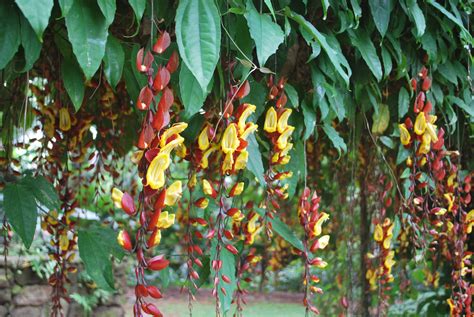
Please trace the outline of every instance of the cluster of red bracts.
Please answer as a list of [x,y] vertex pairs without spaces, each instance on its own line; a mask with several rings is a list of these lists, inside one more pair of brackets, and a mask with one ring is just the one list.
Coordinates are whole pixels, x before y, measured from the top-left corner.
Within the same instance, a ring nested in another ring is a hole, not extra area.
[[302,195],[299,200],[298,215],[300,223],[304,230],[305,236],[303,240],[304,250],[301,252],[305,265],[304,279],[305,291],[303,303],[307,310],[309,310],[316,314],[319,314],[319,310],[312,304],[310,296],[323,293],[322,289],[313,284],[319,283],[319,278],[315,275],[311,273],[311,267],[323,269],[328,265],[321,257],[312,257],[312,253],[325,248],[329,242],[329,235],[320,236],[322,232],[322,224],[329,219],[329,215],[327,213],[319,211],[320,198],[315,191],[311,194],[310,188],[305,188]]

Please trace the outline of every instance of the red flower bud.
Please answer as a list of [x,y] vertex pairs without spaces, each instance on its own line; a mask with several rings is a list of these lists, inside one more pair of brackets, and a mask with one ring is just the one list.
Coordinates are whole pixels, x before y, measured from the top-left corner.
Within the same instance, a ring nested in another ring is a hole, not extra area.
[[179,56],[177,52],[178,51],[174,51],[169,59],[167,64],[166,67],[170,73],[170,74],[174,73],[177,69],[179,65]]
[[164,260],[164,255],[160,255],[154,257],[148,261],[148,268],[151,270],[158,271],[168,267],[169,263],[169,261],[165,259]]
[[238,250],[232,245],[229,244],[224,247],[227,249],[227,250],[235,255],[238,254]]
[[137,297],[146,297],[148,296],[148,292],[146,287],[144,285],[140,284],[139,284],[135,286],[135,293]]
[[158,288],[154,286],[147,286],[147,290],[149,295],[150,296],[156,299],[159,299],[163,297],[162,294]]
[[424,78],[422,85],[422,90],[426,92],[427,91],[430,89],[431,85],[431,79],[429,77],[425,77],[427,78]]
[[135,215],[136,211],[133,199],[131,195],[126,192],[123,195],[121,202],[122,208],[127,214],[131,216]]
[[163,31],[159,36],[156,42],[153,47],[153,52],[160,54],[162,53],[169,47],[170,43],[170,36],[168,32],[167,31]]
[[143,87],[139,94],[138,99],[136,105],[139,110],[148,110],[153,98],[153,93],[150,88],[147,87],[149,86],[144,86],[146,87]]
[[148,51],[147,52],[143,58],[144,52],[144,48],[142,48],[138,51],[136,59],[136,67],[138,71],[143,73],[147,72],[150,68],[152,64],[154,59],[152,54]]
[[160,91],[164,89],[168,84],[170,79],[170,74],[167,68],[161,66],[158,70],[153,82],[153,87],[155,91]]

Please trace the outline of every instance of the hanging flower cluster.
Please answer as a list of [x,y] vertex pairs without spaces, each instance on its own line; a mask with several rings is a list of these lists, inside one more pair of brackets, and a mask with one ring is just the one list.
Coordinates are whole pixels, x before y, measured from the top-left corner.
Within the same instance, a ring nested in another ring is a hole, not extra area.
[[268,79],[267,84],[270,89],[268,96],[268,103],[272,104],[268,109],[265,116],[264,129],[271,143],[271,150],[269,154],[269,167],[265,174],[265,179],[267,183],[266,191],[265,206],[266,209],[265,222],[267,230],[267,236],[271,237],[272,233],[271,223],[267,218],[273,219],[274,215],[280,208],[278,200],[283,200],[288,198],[288,194],[286,191],[289,185],[282,185],[281,181],[292,176],[292,172],[282,170],[283,166],[287,164],[290,160],[289,152],[293,147],[293,143],[290,142],[292,134],[295,128],[287,123],[293,110],[285,107],[287,99],[284,89],[286,79],[282,77],[275,86],[272,75]]
[[[121,229],[116,240],[126,250],[135,254],[137,258],[137,264],[135,270],[137,281],[135,288],[136,300],[134,307],[134,316],[142,316],[142,311],[153,316],[163,316],[156,305],[147,301],[147,297],[158,299],[162,297],[160,290],[152,285],[148,285],[145,276],[145,270],[159,271],[170,265],[163,255],[152,256],[151,249],[161,243],[161,231],[172,226],[175,221],[175,215],[166,209],[175,205],[182,195],[182,184],[179,180],[168,185],[168,178],[166,174],[171,164],[173,151],[177,153],[183,146],[184,139],[180,134],[188,127],[187,123],[181,122],[168,127],[170,120],[170,108],[174,102],[173,92],[168,86],[171,74],[178,68],[178,57],[176,51],[172,54],[166,65],[158,65],[155,71],[153,65],[154,57],[150,51],[145,52],[142,48],[137,55],[136,65],[138,70],[146,75],[149,83],[141,91],[137,101],[138,110],[146,111],[138,141],[139,151],[135,152],[132,159],[138,166],[139,174],[142,180],[143,189],[139,195],[137,208],[131,195],[116,188],[112,189],[112,198],[116,206],[132,217],[138,217],[140,225],[136,232],[134,243],[127,231]],[[165,31],[160,34],[153,48],[153,53],[162,54],[170,44],[170,35]]]
[[[448,301],[451,308],[451,316],[458,316],[470,312],[471,288],[464,278],[470,270],[466,265],[470,260],[464,258],[467,236],[465,222],[468,217],[465,209],[471,202],[470,188],[471,178],[469,174],[462,179],[455,163],[459,156],[459,152],[447,151],[444,144],[444,129],[435,127],[436,116],[431,114],[432,106],[426,95],[432,84],[426,68],[422,68],[417,77],[411,80],[412,90],[417,94],[412,111],[416,117],[414,125],[408,116],[404,123],[399,125],[401,143],[408,149],[412,150],[414,154],[407,158],[406,164],[410,171],[409,179],[411,183],[410,194],[407,205],[411,222],[401,225],[411,227],[403,232],[412,233],[411,237],[416,247],[424,247],[425,239],[416,240],[416,236],[426,237],[425,233],[431,237],[429,244],[429,251],[433,252],[433,267],[437,268],[440,257],[436,256],[436,251],[442,254],[452,265],[452,296]],[[421,222],[429,221],[431,228]],[[436,272],[429,275],[436,276]]]
[[310,188],[305,188],[303,193],[299,200],[298,213],[300,224],[303,227],[305,234],[303,241],[304,248],[302,254],[305,266],[304,279],[305,291],[303,303],[307,312],[311,311],[316,314],[319,314],[319,310],[312,304],[311,297],[315,294],[322,294],[323,290],[315,285],[321,280],[317,276],[311,273],[311,267],[322,269],[326,267],[327,263],[320,257],[312,257],[313,253],[323,249],[329,244],[330,235],[322,235],[322,225],[330,218],[327,213],[319,211],[320,198],[315,191],[311,194]]
[[372,262],[374,264],[372,269],[368,269],[366,273],[366,277],[369,282],[371,290],[376,290],[379,286],[385,291],[389,290],[387,284],[393,281],[394,278],[391,272],[392,268],[395,263],[394,258],[395,254],[394,250],[391,250],[391,246],[393,235],[393,229],[394,225],[388,217],[381,223],[376,223],[373,237],[377,245],[374,254],[370,253],[367,256]]

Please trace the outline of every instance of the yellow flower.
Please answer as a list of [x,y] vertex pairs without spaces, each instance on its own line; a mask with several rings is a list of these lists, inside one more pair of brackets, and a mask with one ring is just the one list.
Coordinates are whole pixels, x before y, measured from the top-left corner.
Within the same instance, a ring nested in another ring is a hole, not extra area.
[[214,147],[210,147],[203,153],[200,164],[201,168],[206,169],[208,166],[208,160],[209,156],[217,149]]
[[434,143],[438,141],[437,133],[436,128],[436,126],[431,123],[427,123],[426,127],[426,131],[425,134],[428,133],[430,135],[431,139],[432,142]]
[[319,249],[323,249],[328,245],[330,238],[330,236],[328,235],[324,235],[322,236],[318,239]]
[[143,156],[144,151],[140,150],[136,151],[132,154],[131,159],[131,160],[134,164],[138,164]]
[[235,170],[239,170],[244,169],[247,163],[248,159],[248,152],[245,150],[243,150],[237,157],[235,163]]
[[232,170],[233,165],[234,163],[233,156],[234,155],[230,152],[225,155],[225,156],[222,167],[222,172],[225,173]]
[[161,148],[160,153],[165,153],[170,154],[172,150],[182,145],[184,141],[184,139],[182,136],[178,136],[178,137],[168,143],[163,147]]
[[278,149],[283,150],[287,146],[289,137],[290,137],[293,132],[295,128],[296,127],[290,126],[288,126],[282,134],[278,137],[277,142]]
[[114,187],[112,190],[112,199],[116,208],[122,208],[122,203],[121,203],[123,195],[124,195],[123,192],[118,189]]
[[258,125],[255,124],[251,122],[247,124],[247,126],[244,131],[241,135],[241,139],[242,139],[246,140],[249,135],[257,130],[258,126]]
[[155,235],[154,238],[152,245],[153,246],[159,245],[161,241],[162,236],[161,234],[161,230],[158,230]]
[[155,226],[160,229],[164,229],[168,228],[174,224],[175,220],[175,214],[169,214],[168,211],[161,212],[157,225]]
[[182,195],[182,185],[181,181],[176,181],[166,189],[165,204],[165,205],[169,206],[173,206]]
[[256,223],[259,217],[259,215],[255,213],[249,221],[247,225],[247,231],[250,233],[254,233],[257,229]]
[[203,179],[202,184],[203,187],[203,191],[206,195],[211,196],[213,195],[215,191],[209,181],[205,179]]
[[165,178],[164,171],[169,167],[170,163],[170,159],[169,154],[165,153],[159,153],[152,161],[149,166],[146,175],[147,184],[153,189],[158,189],[164,186],[165,182]]
[[448,211],[452,211],[452,209],[454,205],[454,201],[453,194],[451,193],[446,193],[443,195],[446,200],[448,203]]
[[414,126],[414,130],[416,134],[421,135],[425,132],[426,128],[426,118],[424,112],[420,112],[417,116]]
[[233,153],[238,147],[240,143],[237,132],[236,125],[234,124],[230,124],[226,129],[224,132],[222,139],[221,146],[223,152],[227,154],[228,153]]
[[391,245],[391,240],[392,236],[387,236],[384,240],[383,242],[383,246],[385,249],[389,249]]
[[279,133],[283,133],[286,129],[288,126],[288,121],[290,114],[291,116],[292,110],[290,109],[286,109],[282,112],[284,113],[281,113],[277,123],[277,130]]
[[456,173],[452,173],[448,178],[447,181],[447,185],[450,187],[456,184],[454,183],[456,182],[454,182],[456,178],[457,174]]
[[69,239],[66,232],[66,234],[61,235],[59,240],[60,244],[60,249],[63,251],[67,251],[69,247]]
[[256,106],[251,104],[246,104],[246,105],[239,118],[238,123],[238,128],[240,133],[243,133],[245,129],[246,125],[246,122],[245,122],[250,115],[255,112],[256,108]]
[[71,120],[69,112],[66,108],[61,108],[59,111],[59,126],[62,131],[69,131],[71,127]]
[[450,312],[450,316],[454,316],[454,313],[456,306],[452,298],[447,299],[446,301],[449,306]]
[[236,184],[235,184],[232,189],[231,188],[230,194],[233,198],[233,196],[237,196],[239,195],[243,192],[244,188],[244,182],[240,182]]
[[319,218],[316,222],[313,229],[313,232],[315,236],[319,236],[321,234],[322,230],[321,226],[322,226],[323,223],[329,219],[329,215],[327,214],[328,213],[322,212],[320,217]]
[[175,124],[171,127],[164,131],[160,139],[160,147],[164,147],[166,143],[168,138],[176,134],[178,134],[184,131],[188,126],[188,124],[184,122],[180,122]]
[[208,135],[209,126],[206,125],[199,135],[198,140],[198,145],[200,150],[203,151],[207,150],[208,149],[210,144],[209,140]]
[[270,107],[267,111],[265,119],[264,127],[264,131],[271,133],[275,132],[277,128],[277,114],[274,108],[272,107]]
[[410,134],[404,123],[403,124],[399,124],[400,136],[400,140],[403,145],[407,145],[410,143],[411,139]]
[[382,241],[383,237],[383,231],[382,226],[379,225],[381,224],[377,224],[375,227],[374,234],[374,240],[379,242]]
[[250,245],[254,243],[256,235],[258,235],[258,233],[262,230],[262,226],[259,226],[253,233],[251,233],[249,238],[246,243]]
[[466,225],[467,223],[466,233],[470,234],[472,232],[472,228],[474,224],[474,209],[473,209],[467,214],[466,219]]
[[239,222],[243,220],[245,216],[239,209],[235,214],[232,215],[232,218],[234,222]]

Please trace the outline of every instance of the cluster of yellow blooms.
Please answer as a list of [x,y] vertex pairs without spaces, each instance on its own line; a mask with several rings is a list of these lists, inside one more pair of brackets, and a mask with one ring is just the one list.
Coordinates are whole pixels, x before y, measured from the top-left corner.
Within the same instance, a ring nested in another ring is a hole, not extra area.
[[[415,135],[420,139],[421,143],[417,153],[420,155],[424,154],[428,154],[431,148],[431,144],[438,142],[437,126],[434,124],[437,120],[437,116],[428,114],[424,112],[420,112],[417,116],[413,127]],[[408,129],[407,123],[399,124],[400,136],[400,140],[402,144],[406,146],[410,144],[412,140],[410,133]]]
[[288,163],[291,157],[288,154],[294,144],[288,141],[294,131],[295,127],[288,125],[288,120],[292,112],[292,110],[288,108],[282,108],[278,109],[278,113],[272,106],[267,111],[263,130],[270,134],[273,145],[273,154],[270,163],[283,165]]
[[396,262],[394,260],[395,251],[390,250],[391,244],[391,240],[393,236],[393,229],[394,225],[389,218],[385,218],[384,223],[375,225],[374,236],[374,240],[377,242],[379,254],[375,255],[368,253],[367,255],[369,259],[378,258],[380,264],[379,267],[372,269],[368,269],[366,273],[366,277],[369,282],[371,290],[377,290],[377,281],[380,280],[382,284],[391,283],[394,279],[394,278],[391,272],[393,266]]

